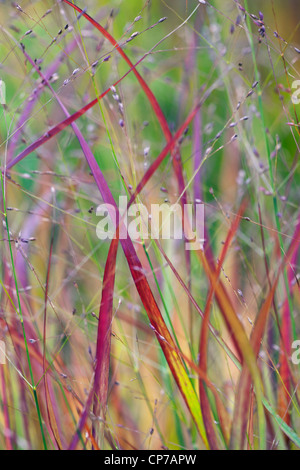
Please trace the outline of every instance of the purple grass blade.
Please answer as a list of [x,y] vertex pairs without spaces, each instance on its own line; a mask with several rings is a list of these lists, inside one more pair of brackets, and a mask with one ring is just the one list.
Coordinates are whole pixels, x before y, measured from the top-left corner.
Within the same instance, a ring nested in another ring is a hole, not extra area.
[[[9,142],[7,154],[7,159],[9,163],[15,154],[18,143],[21,135],[28,121],[32,117],[32,113],[38,99],[43,92],[45,87],[43,83],[41,86],[36,88],[32,94],[25,107],[17,123],[14,131],[11,137]],[[45,77],[48,81],[58,69],[61,64],[66,56],[70,54],[75,48],[77,44],[77,39],[74,39],[71,43],[67,45],[65,49],[48,68],[44,73]]]

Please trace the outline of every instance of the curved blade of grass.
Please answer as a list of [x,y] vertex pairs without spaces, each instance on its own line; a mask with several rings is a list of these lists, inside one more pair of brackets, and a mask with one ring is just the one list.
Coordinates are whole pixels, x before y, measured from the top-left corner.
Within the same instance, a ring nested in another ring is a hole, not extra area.
[[[131,239],[129,237],[120,241],[129,266],[130,271],[141,299],[144,306],[153,329],[156,332],[157,338],[163,351],[175,380],[184,399],[189,409],[205,445],[207,445],[206,435],[203,426],[202,416],[197,395],[186,372],[180,356],[174,352],[174,342],[166,326],[143,271],[142,265],[137,255]],[[84,152],[100,192],[105,203],[113,206],[118,215],[118,209],[105,179],[92,153],[87,145],[84,148]]]
[[[121,241],[124,252],[128,262],[131,273],[142,301],[147,312],[151,323],[156,332],[160,343],[176,382],[192,415],[204,442],[207,445],[198,398],[187,375],[180,357],[174,355],[174,352],[170,352],[169,348],[166,344],[172,345],[173,340],[165,324],[145,276],[141,274],[143,270],[142,266],[137,256],[133,244],[129,238]],[[78,139],[96,182],[105,203],[113,206],[119,212],[114,200],[107,183],[87,143],[77,127],[73,125],[73,129]],[[66,110],[53,90],[52,91],[66,114]],[[85,421],[82,419],[80,431],[82,431],[82,427]],[[31,60],[27,53],[27,58]],[[66,121],[71,120],[68,117]],[[86,410],[85,416],[88,415]],[[48,86],[52,89],[49,83]],[[62,130],[61,128],[57,133]]]
[[[111,87],[106,90],[99,96],[79,110],[72,115],[67,114],[69,117],[61,122],[57,125],[52,128],[46,133],[34,142],[31,144],[13,159],[7,163],[6,169],[9,170],[18,163],[31,153],[47,142],[69,126],[71,125],[93,107],[111,91]],[[116,86],[134,69],[132,68],[118,80],[112,86]],[[141,63],[146,56],[145,55],[138,61],[134,67]],[[28,60],[30,59],[27,53],[26,54]],[[32,63],[32,60],[29,61]]]
[[[261,428],[265,428],[265,422],[263,409],[261,400],[262,398],[262,383],[259,370],[256,361],[256,356],[251,345],[244,328],[233,307],[227,292],[223,284],[217,283],[215,286],[215,295],[220,307],[220,310],[229,329],[237,345],[243,361],[249,370],[255,386],[259,410]],[[215,272],[211,267],[205,255],[202,251],[197,251],[197,254],[212,285],[215,283]],[[264,446],[264,442],[265,430],[262,430],[262,446]]]
[[[183,396],[189,408],[204,442],[207,443],[204,431],[198,398],[187,375],[180,357],[174,356],[174,352],[170,353],[169,348],[164,346],[166,343],[172,346],[173,340],[165,324],[144,274],[141,278],[142,266],[137,256],[133,245],[130,239],[126,239],[121,242],[135,283],[152,325],[156,332],[171,370]],[[77,127],[73,125],[73,129],[80,143],[93,174],[99,189],[105,202],[116,207],[116,205],[103,174],[100,170],[90,149]],[[100,357],[98,375],[95,382],[98,388],[98,383],[101,373],[101,367],[105,364],[103,351],[99,350]],[[57,96],[56,97],[63,110],[66,111]],[[108,318],[107,314],[104,318]]]
[[[237,390],[233,422],[230,445],[230,449],[243,449],[246,436],[249,405],[249,399],[251,387],[251,375],[247,367],[244,366],[241,373]],[[273,298],[277,287],[277,281],[273,286],[269,294],[260,311],[256,325],[251,336],[251,343],[254,352],[257,358],[260,350],[261,341],[265,328],[268,315],[273,302]]]
[[[32,99],[28,101],[16,125],[12,135],[9,142],[7,157],[8,161],[12,159],[16,149],[18,141],[26,123],[30,118],[37,101],[44,90],[44,86],[42,86],[37,88],[34,94],[32,94]],[[59,66],[62,62],[64,57],[72,52],[78,43],[77,39],[74,39],[71,43],[67,45],[65,49],[58,57],[48,68],[44,73],[45,76],[48,80],[55,73]]]
[[[291,316],[293,313],[290,309],[290,304],[287,297],[284,303],[281,327],[281,343],[279,364],[280,362],[279,372],[281,379],[279,382],[278,397],[278,414],[289,426],[291,421],[289,410],[291,386],[291,378],[290,369],[288,361],[291,354],[292,336],[292,327]],[[294,268],[297,264],[299,245],[292,256],[290,265],[287,272],[289,286],[292,292],[291,284],[294,278]]]
[[[135,67],[133,72],[140,84],[147,97],[160,124],[167,142],[172,141],[172,134],[167,121],[161,108],[155,96],[146,82]],[[108,31],[89,15],[73,3],[67,0],[63,0],[64,2],[72,7],[90,22],[112,45],[132,69],[133,64],[124,51],[121,46]],[[183,208],[187,203],[187,195],[185,189],[185,185],[179,149],[176,149],[172,159],[174,170],[178,183],[179,193],[181,194],[181,198],[180,202]],[[191,256],[189,251],[185,249],[185,256],[188,276],[190,279],[191,265]],[[190,17],[192,17],[197,10],[199,6],[198,4],[189,16],[182,24],[186,23]],[[184,217],[182,217],[182,221],[183,233],[186,233],[184,229],[185,223]],[[165,38],[164,38],[153,48],[150,50],[154,50]]]
[[[176,141],[181,135],[184,131],[186,127],[191,120],[194,116],[199,108],[200,105],[198,104],[186,121],[176,134],[174,139],[167,145],[161,154],[147,173],[139,185],[135,194],[131,201],[132,202],[134,198],[143,187],[151,176],[156,170],[160,164],[166,156],[170,150],[174,146]],[[69,118],[63,122],[66,123],[62,126],[56,126],[57,131],[54,132],[59,132],[71,122],[71,118]],[[92,158],[92,154],[87,151],[87,142],[83,143],[83,148],[84,152],[88,152],[89,156],[88,161]],[[81,111],[74,114],[76,120],[81,114]],[[110,203],[115,202],[111,199],[109,199]],[[98,174],[97,170],[95,170],[95,174]],[[140,290],[140,294],[143,295]],[[51,134],[50,137],[54,135]],[[165,335],[160,335],[163,337]],[[148,303],[145,304],[148,306]],[[102,174],[102,178],[104,179]],[[134,274],[136,274],[133,270]]]
[[[200,359],[199,363],[200,369],[207,373],[207,353],[209,333],[209,321],[211,304],[219,278],[224,261],[233,239],[238,229],[241,218],[246,208],[247,203],[245,200],[241,205],[241,206],[231,225],[222,249],[216,271],[215,270],[214,280],[211,286],[208,296],[205,308],[203,322],[202,322],[199,347],[199,355]],[[218,449],[219,445],[215,431],[215,427],[213,418],[211,414],[209,401],[206,392],[203,381],[199,379],[199,386],[200,400],[204,422],[206,429],[209,442],[212,449]]]
[[41,411],[38,398],[37,390],[34,378],[30,355],[29,352],[28,341],[25,328],[23,314],[21,304],[21,299],[19,290],[17,277],[15,268],[13,252],[8,221],[6,202],[6,196],[5,191],[4,178],[2,172],[0,172],[1,185],[4,214],[5,225],[6,229],[9,248],[9,254],[11,262],[12,267],[13,279],[15,287],[17,299],[18,307],[18,315],[21,323],[23,338],[28,366],[31,382],[32,392],[36,408],[44,449],[47,450],[47,445],[44,428]]
[[[202,319],[204,314],[204,313],[199,306],[187,285],[186,285],[178,272],[165,252],[160,244],[156,242],[159,250],[174,274],[179,283],[186,293],[191,303],[194,307]],[[224,350],[229,357],[236,366],[237,368],[241,367],[238,359],[230,348],[210,323],[209,324],[209,328],[212,334],[215,339]]]
[[[168,153],[170,149],[174,146],[176,139],[178,139],[190,121],[198,110],[199,105],[197,105],[185,123],[180,129],[173,140],[166,146],[161,155],[155,163],[154,161],[154,165],[147,175],[138,187],[138,191],[140,191],[146,182],[158,167],[162,160]],[[111,194],[109,198],[104,196],[102,188],[107,187],[105,188],[109,191],[108,187],[102,174],[96,163],[93,173],[96,181],[101,181],[98,185],[99,189],[101,190],[102,196],[109,204],[114,204]],[[68,125],[74,120],[84,113],[80,111],[74,114],[72,120],[71,117],[66,119],[63,125],[59,125],[55,127],[55,131],[46,138],[48,138],[54,135],[54,132],[58,133],[59,132]],[[92,162],[95,160],[85,141],[83,142],[81,137],[80,141],[84,152],[91,167]],[[135,278],[136,272],[133,267],[131,270],[134,278]],[[144,296],[144,289],[138,291],[143,298]],[[149,303],[147,302],[145,303],[147,312],[149,312]],[[131,258],[131,254],[129,252],[127,255],[129,260]],[[15,159],[15,161],[20,161],[20,156]],[[177,383],[184,383],[177,379],[176,378]],[[11,166],[16,163],[13,162],[9,165]],[[26,153],[30,153],[29,148]],[[151,302],[150,309],[153,304]],[[160,336],[165,337],[165,334]],[[194,398],[194,404],[196,401]],[[148,289],[149,287],[147,283]]]
[[[251,384],[251,376],[247,367],[244,365],[241,373],[237,393],[237,399],[234,412],[234,425],[232,429],[230,445],[231,449],[242,449],[245,441],[248,415],[249,399]],[[300,227],[300,222],[299,220],[291,244],[284,261],[280,265],[278,273],[272,287],[257,317],[251,336],[251,344],[254,353],[257,357],[259,353],[269,314],[281,272],[285,267],[286,263],[299,245]]]
[[112,45],[116,50],[123,58],[130,67],[138,80],[148,99],[159,121],[167,141],[173,137],[165,117],[153,93],[145,81],[136,69],[131,61],[118,43],[108,31],[89,15],[80,8],[73,3],[67,0],[62,1],[67,4],[77,11],[93,25]]
[[[142,185],[139,186],[142,187],[142,186],[144,183],[144,182],[143,180]],[[158,164],[160,163],[158,162],[157,162]],[[162,159],[161,160],[162,162]],[[154,170],[155,172],[155,169]],[[220,299],[220,296],[219,297]]]
[[266,399],[263,399],[263,403],[268,412],[272,415],[279,426],[285,435],[300,449],[300,438],[292,428],[276,413],[272,407],[267,401]]
[[[113,297],[115,280],[116,262],[119,240],[118,235],[111,243],[107,258],[103,280],[102,296],[99,315],[96,354],[96,363],[93,394],[94,394],[93,414],[105,424],[109,382],[109,369],[110,363],[111,341],[112,316],[113,312]],[[101,424],[103,431],[105,430],[102,424]],[[92,434],[95,438],[95,433]]]

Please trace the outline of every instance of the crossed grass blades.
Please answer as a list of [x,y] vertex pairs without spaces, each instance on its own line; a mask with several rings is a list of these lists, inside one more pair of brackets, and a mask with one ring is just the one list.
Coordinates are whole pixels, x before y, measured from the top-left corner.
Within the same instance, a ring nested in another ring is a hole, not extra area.
[[[19,4],[1,1],[1,191],[2,199],[0,340],[6,343],[6,364],[0,367],[1,397],[1,423],[0,444],[2,449],[299,449],[299,367],[291,361],[293,341],[299,338],[299,303],[298,260],[300,236],[299,195],[299,111],[291,101],[292,81],[298,78],[299,18],[295,18],[292,0],[286,6],[285,22],[281,23],[283,6],[274,0],[260,12],[258,2],[224,1],[131,1],[78,3],[27,0]],[[168,241],[119,239],[119,225],[113,241],[105,242],[96,239],[96,206],[103,202],[117,206],[118,196],[128,195],[128,208],[134,204],[205,202],[205,251],[186,252],[185,241]]]

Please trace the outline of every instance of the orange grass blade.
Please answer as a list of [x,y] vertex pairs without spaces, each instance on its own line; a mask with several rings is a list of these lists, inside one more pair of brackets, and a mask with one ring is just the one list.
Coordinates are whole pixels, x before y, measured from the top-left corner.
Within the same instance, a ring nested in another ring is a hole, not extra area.
[[8,413],[9,408],[8,403],[7,390],[6,375],[7,369],[5,369],[5,366],[1,365],[0,370],[1,393],[2,404],[3,410],[3,418],[5,431],[4,434],[5,436],[6,450],[13,450],[13,445],[11,436],[9,432],[10,430],[10,424],[9,411]]
[[[220,255],[219,260],[215,274],[213,284],[212,282],[206,305],[201,329],[199,349],[199,355],[200,359],[199,363],[200,369],[207,373],[207,353],[209,333],[209,323],[211,303],[218,283],[221,270],[227,253],[231,245],[233,239],[238,229],[241,218],[246,208],[247,203],[245,200],[241,205],[238,213],[232,223],[224,244]],[[205,425],[209,442],[212,449],[218,449],[219,445],[215,431],[214,421],[210,411],[210,406],[203,381],[199,380],[199,385],[200,401]]]
[[[230,447],[233,449],[243,449],[246,434],[249,404],[249,398],[251,386],[251,376],[247,367],[244,365],[240,378],[237,393],[237,400],[235,406],[232,432],[231,436]],[[259,353],[261,344],[265,330],[269,313],[273,302],[273,300],[280,276],[285,264],[292,256],[299,244],[300,228],[300,220],[297,226],[290,246],[284,261],[280,265],[278,273],[271,289],[259,313],[251,335],[251,344],[253,352],[257,358]]]
[[[243,449],[246,436],[247,425],[249,409],[249,399],[251,387],[251,375],[247,366],[244,366],[240,376],[238,388],[236,394],[236,399],[232,430],[231,436],[230,447],[232,449]],[[268,315],[273,302],[273,298],[277,287],[277,281],[275,282],[271,290],[259,313],[256,325],[251,336],[251,343],[255,356],[257,357],[259,353],[262,338],[265,328]]]

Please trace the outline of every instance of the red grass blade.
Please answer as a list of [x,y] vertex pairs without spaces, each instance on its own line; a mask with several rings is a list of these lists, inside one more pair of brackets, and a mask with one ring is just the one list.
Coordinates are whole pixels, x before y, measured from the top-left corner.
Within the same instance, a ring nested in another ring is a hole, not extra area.
[[[282,318],[281,335],[280,357],[279,361],[280,365],[279,370],[281,381],[279,381],[278,400],[278,415],[290,426],[291,422],[289,410],[289,406],[291,401],[291,378],[289,362],[289,358],[292,352],[291,348],[292,342],[292,324],[291,319],[292,311],[291,313],[288,299],[286,299],[284,303]],[[299,246],[298,246],[291,260],[290,266],[288,270],[288,281],[290,287],[294,277],[294,268],[297,264]]]
[[[93,107],[111,91],[111,87],[106,90],[99,96],[86,105],[75,113],[67,118],[51,129],[45,134],[38,139],[30,145],[23,151],[8,163],[6,169],[8,170],[10,169],[27,156],[54,137],[69,126],[71,125]],[[118,80],[112,86],[116,86],[134,69],[132,68]],[[145,55],[138,61],[134,67],[141,63],[146,56]],[[35,66],[35,64],[31,64],[37,69],[35,70],[39,71]],[[30,59],[27,53],[26,52],[26,57]],[[32,63],[32,60],[29,61]]]
[[[115,278],[116,261],[119,239],[117,236],[111,243],[106,263],[103,281],[102,294],[99,317],[96,353],[96,363],[93,394],[94,392],[94,399],[93,412],[96,417],[98,417],[105,422],[109,382],[109,372],[111,345],[111,334],[113,303],[113,297]],[[95,438],[95,432],[93,434]]]
[[[166,119],[156,98],[144,79],[134,67],[133,72],[139,82],[149,101],[158,119],[167,142],[172,141],[172,134]],[[82,9],[71,2],[67,0],[62,0],[72,7],[84,17],[115,47],[117,52],[121,55],[128,65],[132,68],[133,64],[116,40],[112,36],[111,34],[89,15],[81,10]],[[183,208],[187,202],[187,197],[185,189],[185,184],[181,162],[180,152],[177,150],[172,160],[175,173],[178,183],[179,192],[182,196],[180,202]],[[191,261],[190,258],[190,252],[186,249],[185,254],[187,271],[190,278]],[[182,217],[183,233],[185,233],[184,227],[185,221]]]
[[[140,84],[147,97],[160,124],[167,142],[172,141],[172,135],[168,123],[156,98],[144,79],[137,70],[135,67],[133,72]],[[73,3],[67,0],[62,0],[72,7],[91,23],[116,49],[116,50],[130,67],[134,66],[131,61],[118,43],[108,31],[89,15]],[[180,202],[183,208],[187,202],[187,195],[185,189],[185,185],[179,150],[177,149],[174,155],[172,155],[172,161],[178,184],[179,193],[181,194],[181,198]],[[186,249],[185,255],[187,271],[190,278],[191,262],[191,257],[190,252]],[[185,233],[184,227],[185,223],[184,218],[182,218],[183,233]]]
[[[191,413],[206,446],[207,442],[203,426],[202,417],[197,396],[187,375],[182,362],[180,356],[174,354],[173,347],[173,340],[165,324],[161,314],[145,276],[141,274],[143,269],[130,238],[121,241],[122,246],[129,265],[130,270],[140,296],[148,315],[151,324],[156,334],[176,382]],[[118,213],[118,210],[108,185],[87,143],[77,127],[73,125],[73,129],[79,141],[85,156],[101,194],[105,203],[113,206]],[[86,404],[80,423],[79,431],[82,431],[88,412],[88,407]],[[75,448],[76,444],[77,434],[71,443],[71,447]],[[62,105],[61,105],[65,113],[68,113]],[[56,97],[60,105],[61,103],[57,96]],[[89,397],[89,402],[93,399]]]
[[123,58],[133,71],[150,102],[157,117],[159,121],[165,136],[167,140],[171,139],[172,135],[166,120],[162,111],[154,95],[148,86],[131,61],[118,43],[110,34],[110,33],[95,20],[91,16],[86,13],[79,7],[67,0],[63,0],[63,2],[69,5],[73,8],[89,21],[95,28],[99,30],[102,35],[116,48],[116,50]]

